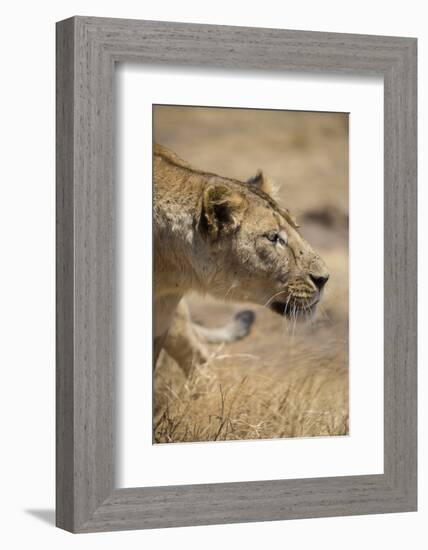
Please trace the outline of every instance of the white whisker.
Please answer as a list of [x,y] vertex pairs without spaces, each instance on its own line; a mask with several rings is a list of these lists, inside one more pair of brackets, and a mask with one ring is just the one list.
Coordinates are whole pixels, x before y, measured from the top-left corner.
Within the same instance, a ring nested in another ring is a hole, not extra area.
[[276,293],[270,297],[264,305],[264,307],[267,307],[275,297],[288,291],[284,290],[277,293]]
[[223,298],[226,302],[226,299],[228,295],[231,291],[239,286],[239,283],[235,281],[229,288],[226,292]]

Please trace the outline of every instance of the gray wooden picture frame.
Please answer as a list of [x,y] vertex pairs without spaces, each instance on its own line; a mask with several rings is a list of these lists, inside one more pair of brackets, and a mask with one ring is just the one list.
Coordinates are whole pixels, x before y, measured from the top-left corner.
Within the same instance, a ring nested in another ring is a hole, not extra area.
[[[57,23],[57,308],[56,437],[56,525],[71,532],[86,532],[273,520],[376,513],[415,511],[417,506],[416,263],[417,68],[416,39],[410,38],[342,34],[83,17],[74,17]],[[271,71],[328,72],[357,75],[381,75],[384,80],[384,245],[385,249],[384,282],[385,301],[384,322],[384,473],[378,475],[118,489],[114,484],[115,452],[114,408],[115,386],[115,218],[114,145],[114,69],[117,62]]]

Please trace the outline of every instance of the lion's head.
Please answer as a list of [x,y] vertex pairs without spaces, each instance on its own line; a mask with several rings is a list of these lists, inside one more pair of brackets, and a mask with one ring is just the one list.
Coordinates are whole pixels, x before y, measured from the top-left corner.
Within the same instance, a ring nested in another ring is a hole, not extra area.
[[245,183],[213,176],[203,189],[199,211],[198,230],[204,247],[212,265],[206,275],[209,280],[209,292],[219,298],[253,302],[267,306],[278,314],[293,318],[305,318],[313,313],[322,295],[323,289],[329,277],[327,269],[323,261],[299,233],[297,224],[288,211],[280,207],[272,196],[269,182],[261,172]]

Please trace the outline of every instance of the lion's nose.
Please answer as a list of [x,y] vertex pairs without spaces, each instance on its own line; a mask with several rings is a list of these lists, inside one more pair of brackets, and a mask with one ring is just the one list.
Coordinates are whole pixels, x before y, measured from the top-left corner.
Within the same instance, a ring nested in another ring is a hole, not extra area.
[[313,282],[318,290],[321,291],[327,282],[329,278],[328,274],[319,275],[321,274],[310,274],[310,277]]

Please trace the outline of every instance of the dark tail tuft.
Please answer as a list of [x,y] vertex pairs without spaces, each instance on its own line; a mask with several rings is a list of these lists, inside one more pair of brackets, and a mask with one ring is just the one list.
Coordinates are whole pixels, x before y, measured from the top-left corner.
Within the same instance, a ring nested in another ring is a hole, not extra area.
[[248,334],[255,319],[255,313],[250,310],[243,310],[236,314],[234,318],[228,323],[222,327],[216,328],[206,328],[198,325],[194,325],[194,329],[198,334],[201,337],[206,341],[210,343],[231,342],[244,338]]
[[238,312],[235,316],[235,320],[238,321],[244,325],[248,328],[250,328],[253,323],[254,323],[256,315],[255,315],[254,311],[250,310],[245,310]]

